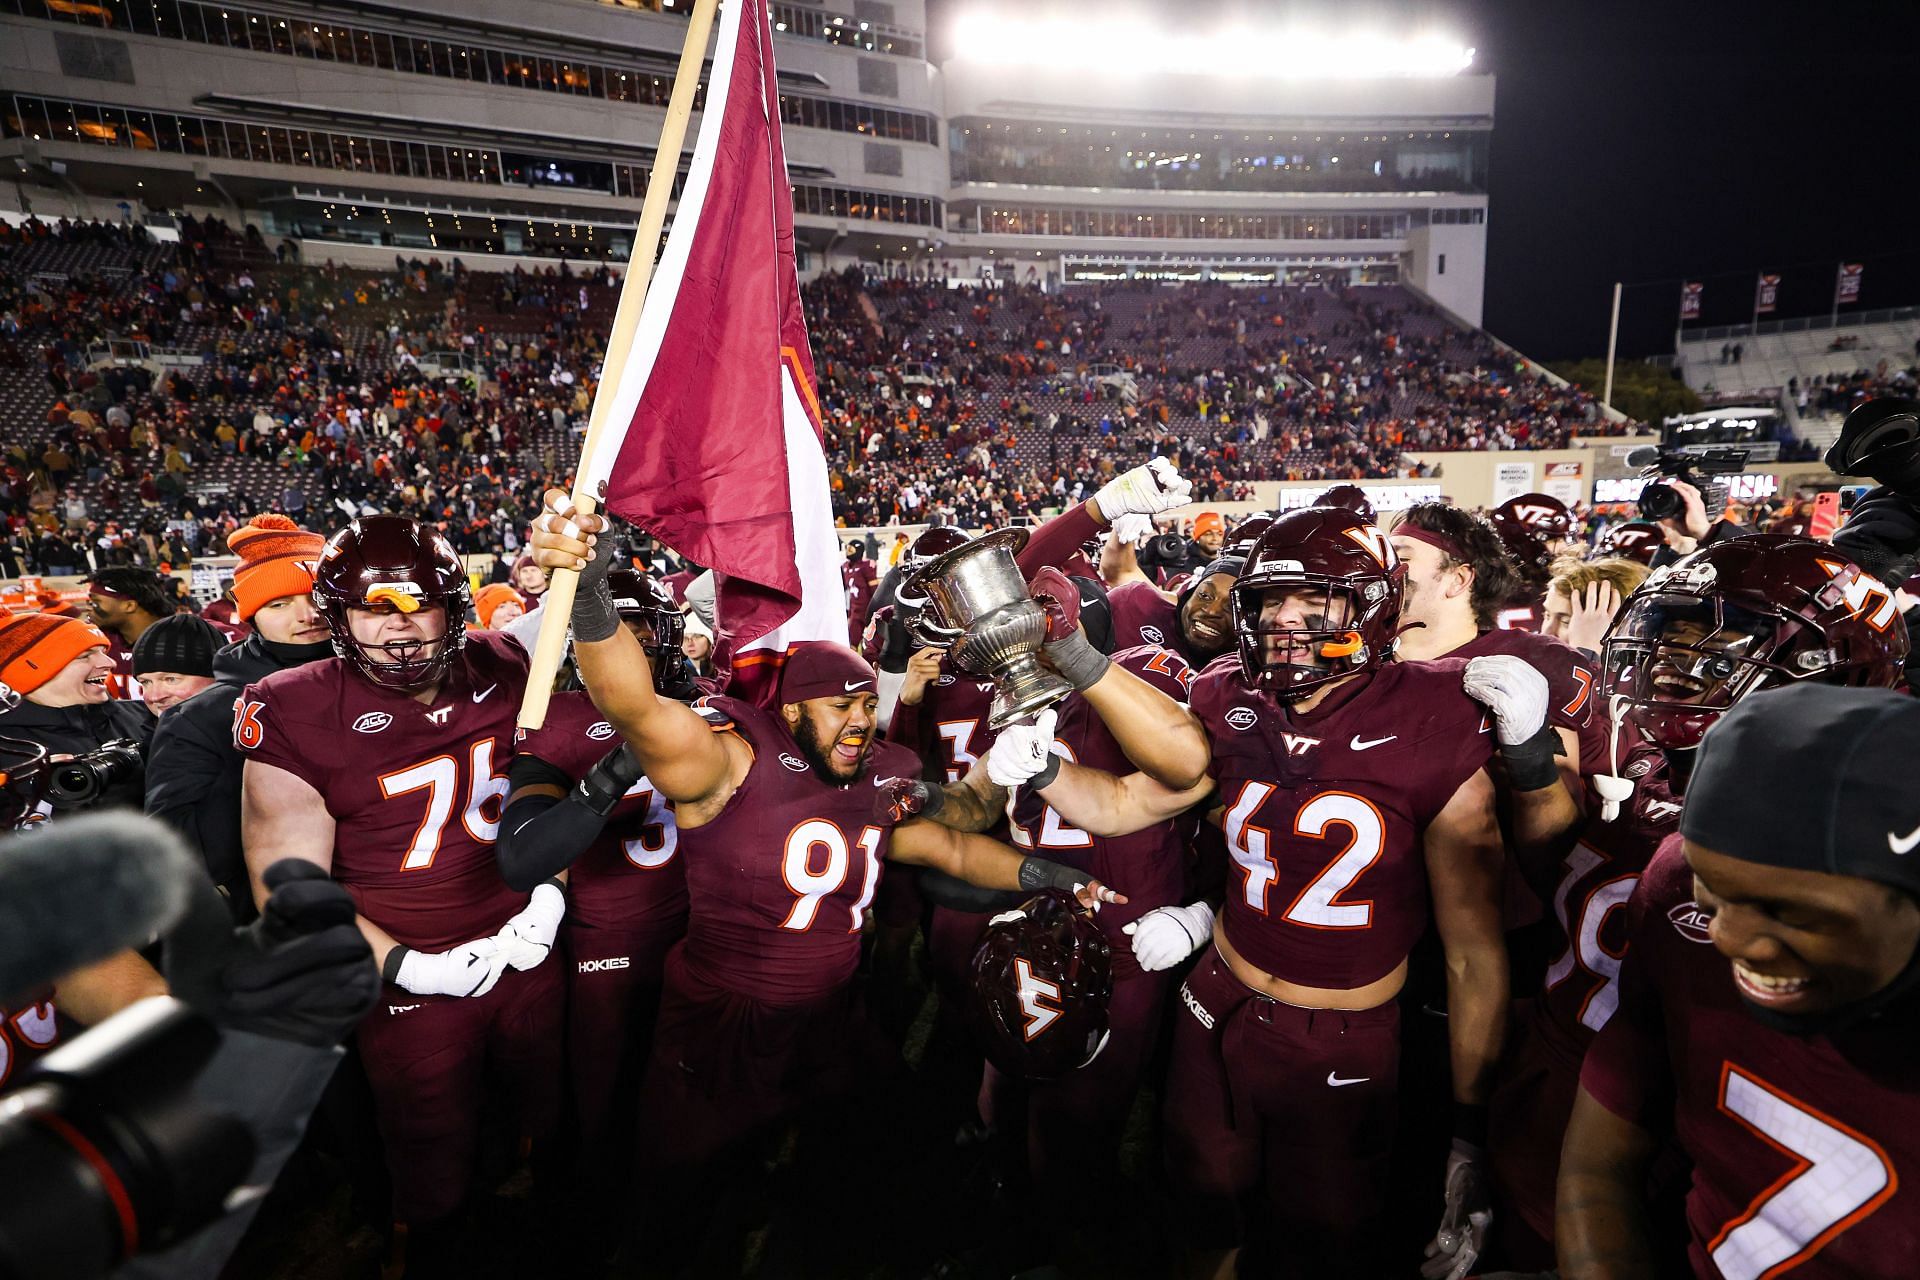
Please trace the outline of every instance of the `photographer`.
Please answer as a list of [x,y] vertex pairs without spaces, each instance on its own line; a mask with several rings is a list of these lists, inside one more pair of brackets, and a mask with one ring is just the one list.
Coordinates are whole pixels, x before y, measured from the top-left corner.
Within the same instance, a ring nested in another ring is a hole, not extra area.
[[[43,614],[7,615],[0,623],[0,680],[21,696],[19,705],[0,711],[0,733],[43,746],[54,763],[77,759],[92,766],[69,787],[58,783],[48,797],[55,808],[139,807],[143,788],[139,756],[143,756],[153,729],[153,717],[139,702],[111,699],[107,683],[114,670],[107,637],[89,622]],[[123,744],[96,757],[107,744]]]
[[1758,531],[1724,518],[1710,516],[1701,489],[1685,480],[1667,476],[1660,482],[1679,496],[1684,506],[1679,513],[1657,520],[1668,545],[1655,552],[1651,567],[1656,568],[1672,563],[1702,547],[1732,538],[1750,535]]

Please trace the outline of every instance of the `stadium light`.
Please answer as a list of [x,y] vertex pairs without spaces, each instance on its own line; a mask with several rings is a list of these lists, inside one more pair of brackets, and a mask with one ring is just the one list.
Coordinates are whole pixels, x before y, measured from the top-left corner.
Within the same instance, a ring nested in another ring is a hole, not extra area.
[[1203,32],[1167,30],[1138,19],[1118,18],[1096,22],[1017,18],[985,12],[962,15],[954,25],[956,59],[986,64],[1033,66],[1078,73],[1146,74],[1155,72],[1256,78],[1309,79],[1444,77],[1467,71],[1476,50],[1444,35],[1355,31],[1337,35],[1306,28],[1227,27]]

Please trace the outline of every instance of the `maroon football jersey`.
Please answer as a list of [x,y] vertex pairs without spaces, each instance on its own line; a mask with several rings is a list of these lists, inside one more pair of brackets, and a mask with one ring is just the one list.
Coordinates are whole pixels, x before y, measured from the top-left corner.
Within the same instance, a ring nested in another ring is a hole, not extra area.
[[886,737],[917,752],[930,774],[937,763],[944,772],[936,775],[944,782],[959,781],[975,763],[987,755],[998,735],[987,723],[997,688],[993,681],[956,669],[950,658],[942,657],[940,674],[928,685],[919,704],[897,706]]
[[1112,630],[1112,648],[1117,652],[1145,645],[1173,647],[1180,643],[1177,606],[1149,582],[1133,580],[1114,587],[1108,596]]
[[528,901],[501,880],[492,848],[508,784],[505,775],[515,736],[514,720],[529,668],[526,654],[499,632],[471,632],[431,706],[373,684],[337,657],[279,671],[244,690],[235,706],[234,743],[252,759],[294,773],[321,794],[337,825],[331,875],[347,888],[361,914],[410,947],[431,953],[493,934]]
[[1589,817],[1574,848],[1565,857],[1550,907],[1562,933],[1559,953],[1545,975],[1543,996],[1531,1002],[1528,1033],[1539,1037],[1570,1072],[1577,1072],[1594,1035],[1607,1023],[1618,1002],[1618,974],[1627,944],[1626,904],[1645,867],[1664,839],[1676,829],[1682,803],[1668,791],[1664,758],[1659,751],[1643,751],[1629,761],[1624,774],[1637,780],[1634,792],[1613,821],[1602,821],[1597,811]]
[[51,993],[43,992],[44,997],[32,1003],[23,1002],[12,1007],[0,1006],[0,1088],[4,1088],[33,1062],[52,1048],[58,1035],[58,1022]]
[[730,697],[712,697],[696,705],[717,732],[736,733],[754,753],[748,773],[715,820],[679,833],[690,905],[684,960],[702,981],[763,1001],[793,1004],[827,994],[850,980],[858,963],[863,914],[875,895],[894,825],[876,802],[877,787],[897,777],[918,778],[922,767],[913,752],[893,742],[875,741],[861,777],[841,787],[820,780],[780,718],[752,704]]
[[1674,834],[1647,867],[1629,905],[1630,948],[1620,974],[1618,1008],[1587,1053],[1581,1085],[1609,1110],[1657,1135],[1672,1131],[1694,1164],[1686,1202],[1691,1270],[1699,1276],[1744,1280],[1790,1274],[1797,1280],[1911,1275],[1920,1246],[1920,1194],[1910,1174],[1920,1166],[1920,1095],[1913,1086],[1914,999],[1828,1035],[1796,1035],[1765,1026],[1745,1011],[1727,960],[1709,944],[1706,914],[1693,900],[1691,875]]
[[1464,658],[1502,653],[1522,658],[1548,679],[1549,688],[1548,721],[1555,727],[1574,731],[1580,744],[1580,772],[1583,777],[1609,770],[1607,750],[1607,717],[1596,713],[1596,678],[1592,665],[1577,650],[1559,640],[1537,633],[1537,629],[1496,629],[1480,632],[1475,638],[1446,656]]
[[[678,834],[671,805],[643,775],[614,807],[598,838],[570,866],[567,885],[568,913],[572,921],[595,928],[622,929],[685,915],[688,906],[683,865],[678,857]],[[521,740],[516,752],[530,755],[582,780],[621,740],[584,691],[569,691],[553,695],[544,725]]]
[[1464,662],[1450,658],[1430,663],[1393,663],[1330,694],[1312,713],[1300,714],[1244,686],[1238,666],[1216,661],[1195,681],[1191,701],[1212,742],[1211,772],[1225,810],[1223,827],[1237,875],[1231,877],[1221,919],[1232,946],[1253,965],[1286,982],[1328,989],[1359,988],[1386,976],[1403,961],[1425,928],[1429,912],[1423,839],[1427,825],[1493,753],[1493,738],[1481,707],[1461,690]]
[[1545,622],[1545,588],[1524,584],[1496,613],[1495,630],[1539,633]]
[[[1121,837],[1099,837],[1069,825],[1043,798],[1024,786],[1013,793],[1011,843],[1043,857],[1075,867],[1128,897],[1127,904],[1104,906],[1096,917],[1110,939],[1116,973],[1127,974],[1137,968],[1123,927],[1156,907],[1178,904],[1185,887],[1185,854],[1176,822],[1170,820]],[[1058,704],[1054,752],[1064,758],[1120,776],[1137,771],[1090,703],[1077,693]],[[1184,659],[1166,648],[1143,647],[1113,654],[1113,661],[1182,704],[1195,678]]]
[[857,647],[859,633],[863,630],[868,610],[878,585],[874,562],[860,558],[843,562],[841,570],[845,594],[850,633],[854,638],[849,642]]

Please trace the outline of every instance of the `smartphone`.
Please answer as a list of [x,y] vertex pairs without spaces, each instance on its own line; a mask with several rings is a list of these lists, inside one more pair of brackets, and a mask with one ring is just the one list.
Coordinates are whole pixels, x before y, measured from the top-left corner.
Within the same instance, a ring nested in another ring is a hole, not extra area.
[[1870,491],[1873,486],[1865,485],[1843,485],[1838,489],[1840,511],[1845,512],[1851,512],[1860,498]]
[[1827,490],[1816,495],[1812,505],[1808,536],[1820,540],[1829,540],[1842,521],[1844,516],[1841,493]]

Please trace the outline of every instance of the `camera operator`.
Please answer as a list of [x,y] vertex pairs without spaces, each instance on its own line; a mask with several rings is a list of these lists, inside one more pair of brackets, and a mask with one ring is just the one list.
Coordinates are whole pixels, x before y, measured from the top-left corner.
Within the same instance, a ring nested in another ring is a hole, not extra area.
[[1217,554],[1225,539],[1226,529],[1225,518],[1217,511],[1203,511],[1194,518],[1192,537],[1184,537],[1175,529],[1149,539],[1136,553],[1139,564],[1149,577],[1162,584],[1182,576],[1195,574],[1218,558]]
[[1669,477],[1660,481],[1679,496],[1684,506],[1679,513],[1657,520],[1667,544],[1656,552],[1650,567],[1655,568],[1674,562],[1699,549],[1727,539],[1749,535],[1758,531],[1720,516],[1710,516],[1701,489],[1683,479]]
[[325,544],[323,536],[300,528],[284,514],[260,515],[228,537],[229,548],[241,559],[232,583],[237,618],[253,627],[253,634],[212,656],[213,684],[169,712],[154,730],[145,790],[145,810],[180,832],[200,855],[238,922],[255,915],[241,845],[240,802],[243,759],[233,743],[233,705],[241,690],[272,672],[333,656],[330,632],[312,604],[313,570]]
[[71,768],[56,769],[47,799],[55,810],[109,807],[139,807],[142,794],[142,760],[153,729],[153,715],[139,702],[111,698],[108,684],[114,669],[107,636],[87,621],[44,614],[7,615],[0,623],[0,680],[22,697],[18,705],[0,711],[0,733],[44,746],[52,763],[71,762]]

